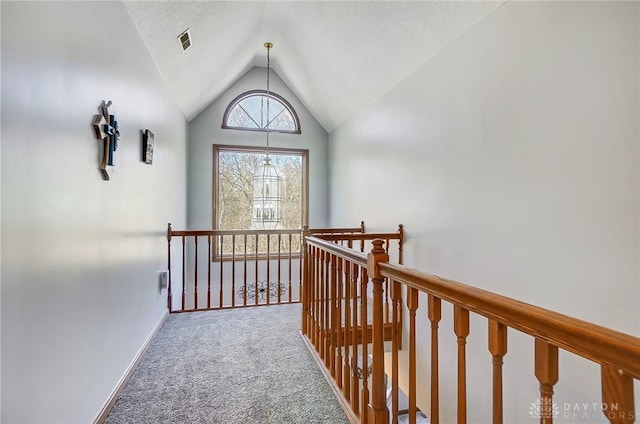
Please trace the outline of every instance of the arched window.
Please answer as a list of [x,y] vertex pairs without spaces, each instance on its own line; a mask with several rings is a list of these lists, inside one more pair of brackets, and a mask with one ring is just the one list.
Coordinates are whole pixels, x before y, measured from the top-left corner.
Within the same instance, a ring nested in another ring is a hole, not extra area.
[[267,92],[264,90],[253,90],[244,93],[235,98],[229,105],[224,114],[222,128],[229,129],[235,129],[257,131],[266,131],[267,127],[271,131],[299,134],[301,133],[299,119],[293,107],[281,96],[272,92],[269,93],[269,116],[267,120]]

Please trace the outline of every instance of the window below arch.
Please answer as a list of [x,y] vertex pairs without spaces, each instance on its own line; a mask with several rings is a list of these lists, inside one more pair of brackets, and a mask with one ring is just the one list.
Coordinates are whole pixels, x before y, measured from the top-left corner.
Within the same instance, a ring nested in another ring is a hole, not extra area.
[[[223,118],[222,128],[227,129],[234,129],[256,131],[261,131],[265,132],[267,128],[271,131],[286,133],[301,134],[299,119],[293,107],[281,96],[271,91],[268,96],[266,90],[253,90],[244,93],[235,98],[229,105],[225,111]],[[267,97],[269,100],[269,113],[267,118]]]

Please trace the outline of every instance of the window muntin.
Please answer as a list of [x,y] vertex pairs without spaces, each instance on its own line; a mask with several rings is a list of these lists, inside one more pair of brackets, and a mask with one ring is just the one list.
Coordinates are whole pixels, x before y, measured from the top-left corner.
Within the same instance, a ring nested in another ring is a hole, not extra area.
[[266,131],[267,127],[271,131],[286,133],[301,134],[299,119],[293,107],[281,96],[272,92],[269,93],[269,118],[267,121],[267,92],[263,90],[253,90],[244,93],[234,99],[227,108],[224,114],[222,128],[229,129],[235,129],[255,131]]

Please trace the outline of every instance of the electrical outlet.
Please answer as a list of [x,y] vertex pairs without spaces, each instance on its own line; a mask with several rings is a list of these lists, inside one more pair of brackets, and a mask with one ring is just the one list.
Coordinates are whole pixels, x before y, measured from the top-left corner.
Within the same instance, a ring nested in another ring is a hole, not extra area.
[[168,284],[169,271],[167,270],[161,270],[163,271],[159,271],[159,275],[158,279],[159,285],[159,289],[162,290],[167,288]]

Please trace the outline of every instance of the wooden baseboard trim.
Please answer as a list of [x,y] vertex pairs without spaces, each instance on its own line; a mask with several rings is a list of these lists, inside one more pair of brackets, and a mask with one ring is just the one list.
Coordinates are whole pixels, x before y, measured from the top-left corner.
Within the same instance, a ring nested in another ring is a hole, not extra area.
[[109,398],[98,415],[93,424],[104,424],[109,413],[113,407],[130,379],[151,342],[155,337],[167,318],[169,312],[167,309],[136,355]]
[[350,407],[349,403],[328,370],[326,368],[324,363],[307,337],[300,330],[300,334],[307,348],[316,362],[325,379],[332,390],[336,398],[343,410],[347,418],[351,424],[359,424],[360,420]]

